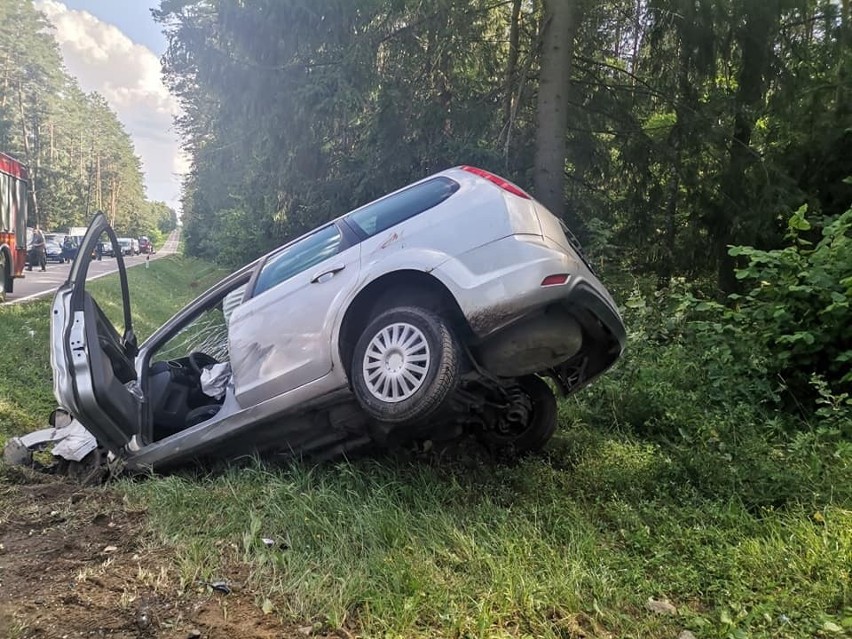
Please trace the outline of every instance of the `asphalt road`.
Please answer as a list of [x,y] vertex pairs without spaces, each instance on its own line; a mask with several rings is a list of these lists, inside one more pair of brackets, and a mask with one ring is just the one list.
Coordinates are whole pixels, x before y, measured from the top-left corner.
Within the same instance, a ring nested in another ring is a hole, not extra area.
[[[7,303],[19,303],[51,294],[66,280],[71,267],[71,263],[59,264],[55,262],[48,262],[46,272],[41,272],[37,268],[32,271],[24,271],[25,278],[15,279],[14,293],[7,295]],[[174,253],[178,245],[179,231],[172,232],[163,245],[154,255],[124,256],[125,263],[128,268],[141,265],[149,258],[153,260]],[[114,258],[104,257],[102,261],[92,260],[88,272],[88,280],[92,280],[117,271],[117,262]]]

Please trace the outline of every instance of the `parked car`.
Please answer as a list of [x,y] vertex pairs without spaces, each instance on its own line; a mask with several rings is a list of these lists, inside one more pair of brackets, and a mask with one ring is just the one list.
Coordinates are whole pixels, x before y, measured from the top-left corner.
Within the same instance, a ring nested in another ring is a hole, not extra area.
[[52,261],[64,264],[65,260],[63,253],[62,246],[54,240],[46,240],[45,245],[45,256],[47,261]]
[[131,238],[131,255],[139,255],[141,251],[139,241],[135,238]]
[[119,252],[125,256],[130,256],[134,254],[133,246],[133,242],[131,238],[126,238],[122,237],[117,239],[118,247],[114,249],[114,252]]
[[[123,262],[119,260],[124,328],[116,329],[86,289],[91,250],[82,250],[54,299],[51,320],[54,389],[57,401],[129,469],[169,466],[212,455],[231,456],[270,448],[321,458],[415,440],[442,440],[471,432],[492,448],[526,452],[544,447],[556,428],[557,408],[553,387],[568,395],[605,372],[621,356],[626,334],[615,303],[560,220],[518,187],[490,173],[466,166],[440,172],[327,223],[236,271],[188,305],[138,347]],[[121,244],[102,214],[95,216],[81,248],[90,249],[105,232],[116,251]]]
[[153,254],[154,250],[153,245],[149,238],[145,236],[143,236],[138,239],[140,251],[143,254]]

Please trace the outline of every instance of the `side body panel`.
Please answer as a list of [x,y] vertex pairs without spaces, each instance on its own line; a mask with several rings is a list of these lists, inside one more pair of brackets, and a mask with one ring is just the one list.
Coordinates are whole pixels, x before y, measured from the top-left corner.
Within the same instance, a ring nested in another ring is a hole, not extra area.
[[331,335],[343,302],[357,282],[360,263],[360,245],[355,245],[246,301],[234,310],[230,322],[229,339],[236,398],[241,406],[250,406],[292,391],[327,375],[332,369]]

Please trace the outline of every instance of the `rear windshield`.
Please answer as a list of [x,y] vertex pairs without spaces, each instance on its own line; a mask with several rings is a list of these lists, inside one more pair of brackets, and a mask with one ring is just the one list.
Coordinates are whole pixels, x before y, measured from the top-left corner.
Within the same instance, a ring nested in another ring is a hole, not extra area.
[[438,205],[447,199],[459,189],[459,184],[453,180],[445,177],[437,177],[406,189],[355,211],[348,215],[347,219],[368,236],[372,236]]

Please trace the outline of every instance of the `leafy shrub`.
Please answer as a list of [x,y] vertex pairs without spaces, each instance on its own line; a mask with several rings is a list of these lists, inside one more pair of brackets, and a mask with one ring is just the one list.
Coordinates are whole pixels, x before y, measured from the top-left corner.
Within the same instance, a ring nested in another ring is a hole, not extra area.
[[[628,299],[624,313],[630,336],[627,351],[616,368],[576,397],[565,409],[568,422],[589,424],[603,430],[616,430],[641,444],[651,442],[659,457],[670,461],[655,468],[653,484],[678,485],[708,497],[734,496],[750,509],[773,508],[792,503],[807,503],[817,508],[833,499],[852,499],[850,475],[852,468],[852,447],[847,443],[852,433],[852,405],[847,394],[836,392],[823,378],[812,375],[804,381],[816,402],[789,411],[785,404],[772,345],[756,338],[752,320],[741,311],[701,297],[683,280],[673,280],[667,289],[650,294],[634,293]],[[624,481],[609,488],[619,492],[652,490],[627,476]]]
[[744,326],[755,342],[767,351],[771,370],[782,377],[796,396],[806,396],[806,389],[813,389],[812,375],[822,377],[834,392],[843,392],[852,389],[852,267],[852,209],[825,224],[821,230],[821,237],[815,246],[802,235],[814,229],[805,216],[806,207],[801,207],[789,220],[787,237],[791,244],[783,249],[767,251],[742,246],[732,247],[729,252],[733,256],[746,258],[747,264],[737,272],[737,277],[753,287],[743,296],[730,296],[735,305],[728,318]]

